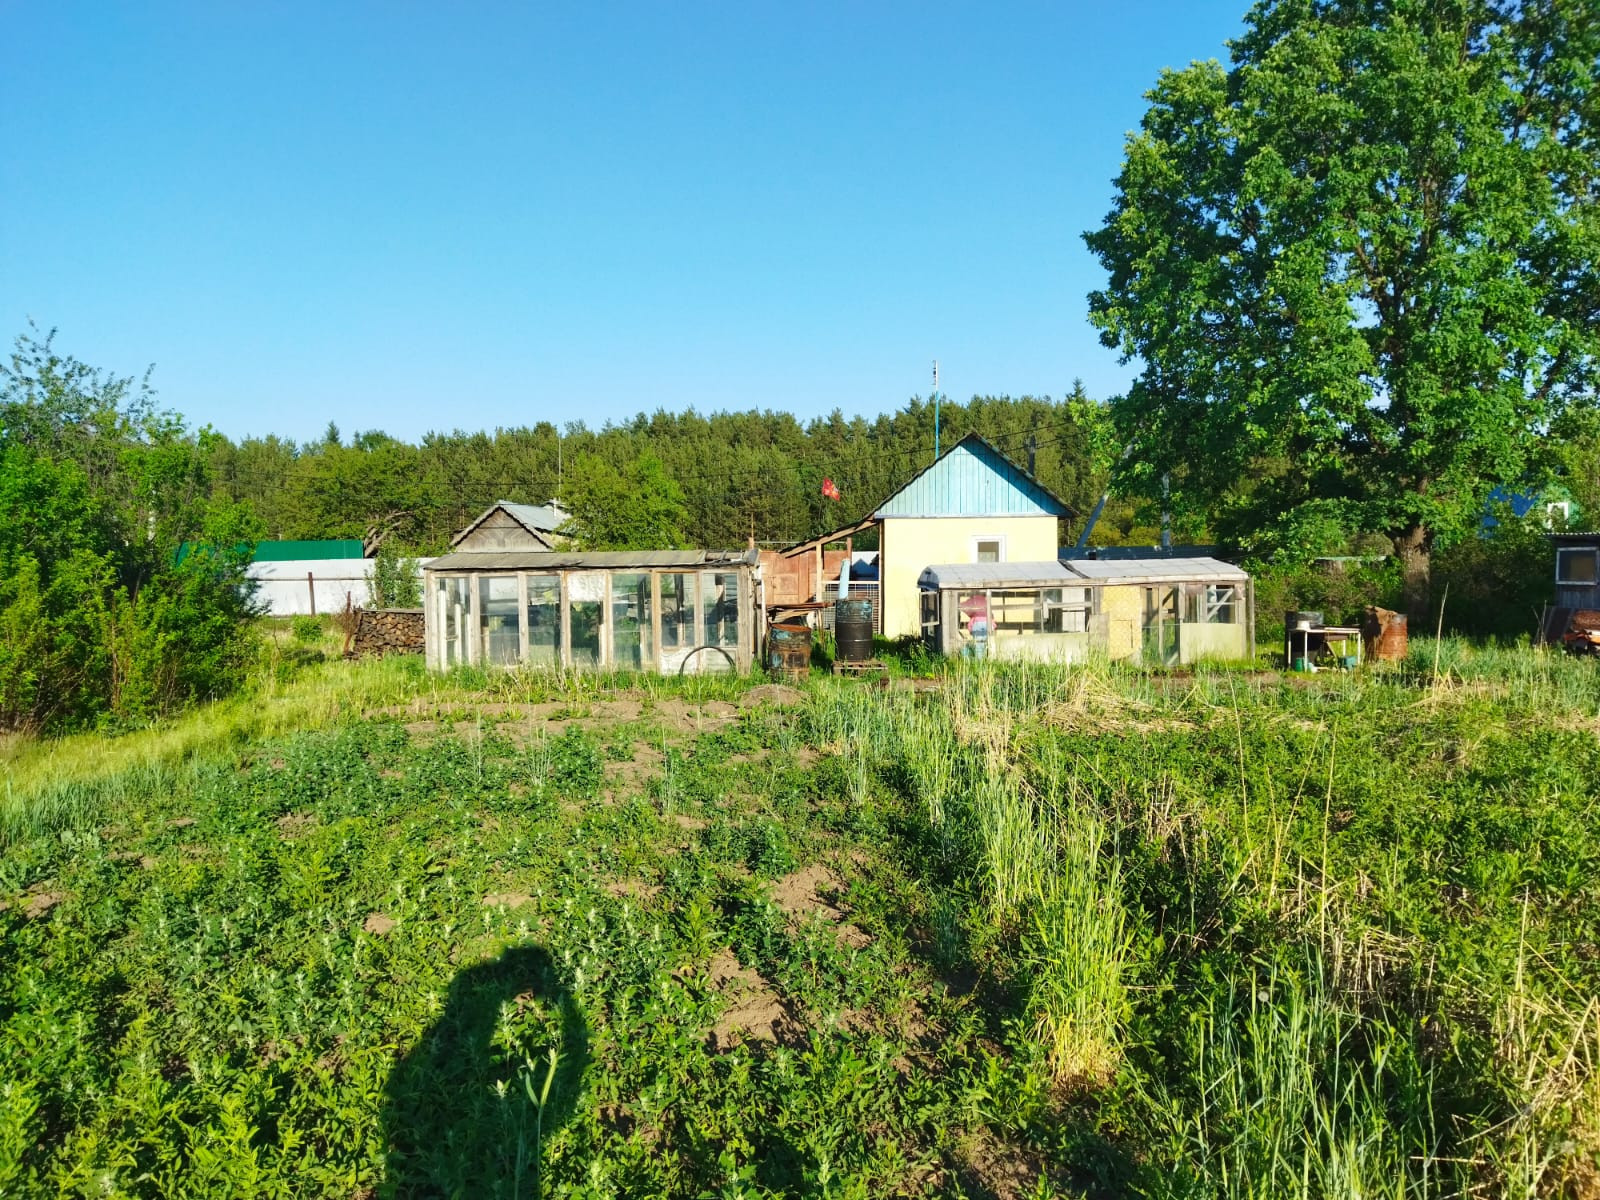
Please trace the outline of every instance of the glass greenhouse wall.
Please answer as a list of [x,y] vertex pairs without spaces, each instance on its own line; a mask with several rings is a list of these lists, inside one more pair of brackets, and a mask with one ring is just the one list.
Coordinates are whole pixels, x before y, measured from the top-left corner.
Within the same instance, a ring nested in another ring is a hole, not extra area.
[[460,665],[527,666],[693,673],[750,669],[763,632],[756,556],[696,551],[574,554],[521,552],[457,553],[432,561],[425,572],[428,664],[436,669]]
[[1254,645],[1253,598],[1249,576],[1238,568],[1211,558],[1020,563],[965,563],[928,567],[920,578],[922,638],[929,648],[946,655],[1076,663],[1092,656],[1136,660],[1150,665],[1190,663],[1205,659],[1249,658]]

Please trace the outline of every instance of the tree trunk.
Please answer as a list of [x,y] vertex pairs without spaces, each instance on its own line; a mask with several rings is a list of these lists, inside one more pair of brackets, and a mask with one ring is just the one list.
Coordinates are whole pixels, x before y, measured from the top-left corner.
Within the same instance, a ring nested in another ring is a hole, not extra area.
[[1431,537],[1428,530],[1419,525],[1393,537],[1394,552],[1400,564],[1402,573],[1402,602],[1415,630],[1427,618],[1431,603]]

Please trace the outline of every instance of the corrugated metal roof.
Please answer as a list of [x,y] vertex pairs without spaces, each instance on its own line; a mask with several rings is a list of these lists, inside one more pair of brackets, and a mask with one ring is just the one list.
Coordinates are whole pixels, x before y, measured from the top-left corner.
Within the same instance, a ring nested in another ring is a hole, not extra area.
[[567,513],[555,506],[539,506],[501,501],[498,506],[506,511],[526,527],[541,532],[555,532],[567,521]]
[[1066,565],[1084,578],[1097,582],[1121,584],[1222,581],[1239,582],[1248,580],[1248,574],[1239,567],[1214,558],[1197,557],[1193,558],[1176,558],[1112,560],[1074,560]]
[[453,553],[433,560],[424,568],[428,571],[488,571],[499,570],[548,571],[598,569],[701,567],[740,565],[755,565],[759,560],[757,551],[659,550],[649,551],[541,552],[529,551],[474,551]]
[[322,540],[292,540],[264,541],[256,543],[254,549],[254,562],[336,559],[358,559],[364,557],[363,542],[359,539],[326,539]]
[[1082,586],[1083,580],[1058,561],[1036,562],[964,563],[932,566],[925,569],[919,578],[919,587],[926,589],[1032,587]]
[[1132,585],[1191,582],[1246,582],[1249,575],[1236,566],[1211,558],[1163,559],[1098,561],[1094,560],[944,564],[927,567],[919,578],[919,587],[940,590],[960,587],[977,589],[1104,585]]
[[1071,509],[983,438],[970,433],[880,504],[874,517],[984,517],[1040,515],[1071,516]]

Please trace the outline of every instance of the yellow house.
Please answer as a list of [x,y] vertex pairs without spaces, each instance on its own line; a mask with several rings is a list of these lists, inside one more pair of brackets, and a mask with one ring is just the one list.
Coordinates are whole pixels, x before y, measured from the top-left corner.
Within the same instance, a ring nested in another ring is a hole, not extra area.
[[870,520],[879,530],[880,633],[889,638],[920,635],[919,578],[931,565],[963,562],[978,563],[1033,562],[1056,559],[1060,543],[1058,521],[1072,515],[1071,508],[978,434],[968,434],[884,501],[875,510]]

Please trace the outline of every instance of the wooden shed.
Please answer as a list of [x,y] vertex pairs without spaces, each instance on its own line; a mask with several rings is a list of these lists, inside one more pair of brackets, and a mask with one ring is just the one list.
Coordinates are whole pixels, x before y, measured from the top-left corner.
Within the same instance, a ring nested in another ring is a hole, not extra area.
[[1543,639],[1558,642],[1580,613],[1592,614],[1600,611],[1600,532],[1568,532],[1549,535],[1555,549],[1554,601],[1545,608],[1541,623]]
[[662,673],[750,670],[764,634],[758,558],[754,551],[561,552],[508,550],[456,552],[431,561],[423,571],[427,662],[434,669],[464,664],[631,670]]
[[556,504],[537,506],[502,500],[491,506],[452,539],[452,549],[462,551],[530,550],[535,551],[559,549],[563,541],[560,531],[568,520],[568,514]]

